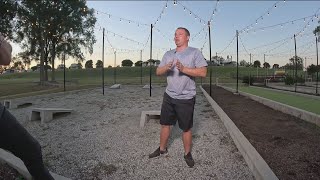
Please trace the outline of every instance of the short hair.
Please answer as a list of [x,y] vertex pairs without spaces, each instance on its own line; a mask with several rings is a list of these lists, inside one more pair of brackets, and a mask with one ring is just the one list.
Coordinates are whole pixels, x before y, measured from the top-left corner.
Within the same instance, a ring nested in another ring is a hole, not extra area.
[[179,27],[176,29],[181,29],[185,31],[187,34],[187,36],[190,36],[190,34],[189,30],[183,27]]

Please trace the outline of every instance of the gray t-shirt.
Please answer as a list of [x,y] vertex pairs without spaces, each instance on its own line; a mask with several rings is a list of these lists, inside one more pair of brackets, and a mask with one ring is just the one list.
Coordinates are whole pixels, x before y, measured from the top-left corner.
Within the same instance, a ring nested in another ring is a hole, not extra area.
[[196,68],[208,66],[202,54],[198,49],[192,47],[188,47],[180,52],[176,52],[175,49],[166,52],[163,57],[159,67],[162,67],[172,61],[173,61],[173,65],[172,69],[167,72],[167,82],[166,93],[171,97],[175,99],[192,99],[196,94],[196,87],[194,77],[185,74],[180,72],[175,65],[178,59],[185,67],[192,68]]

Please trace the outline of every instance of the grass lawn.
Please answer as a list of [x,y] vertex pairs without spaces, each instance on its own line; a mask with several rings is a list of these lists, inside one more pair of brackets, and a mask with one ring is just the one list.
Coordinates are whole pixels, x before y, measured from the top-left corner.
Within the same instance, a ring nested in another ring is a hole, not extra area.
[[[284,92],[277,92],[272,90],[259,88],[245,86],[239,85],[239,90],[248,93],[268,99],[278,102],[304,110],[310,112],[320,115],[320,101],[317,99],[315,99],[307,97],[299,96],[292,94],[291,94]],[[231,85],[226,85],[235,89],[235,85],[229,86]]]
[[[0,99],[14,97],[20,97],[39,94],[40,93],[46,93],[59,92],[63,91],[63,70],[55,70],[55,79],[60,85],[60,87],[48,86],[39,86],[38,84],[40,75],[38,74],[41,72],[32,72],[8,74],[4,74],[0,75]],[[119,67],[115,68],[104,68],[104,83],[106,87],[108,87],[116,83],[126,85],[142,85],[149,84],[150,78],[150,67]],[[91,87],[98,87],[102,85],[102,69],[93,68],[91,69],[66,69],[66,90],[70,90],[81,89]],[[211,75],[211,82],[214,83],[218,82],[221,83],[236,83],[236,67],[222,66],[214,66],[208,68],[207,78],[195,78],[196,82],[199,86],[202,83],[210,83],[210,73]],[[239,77],[248,76],[249,74],[263,76],[267,72],[261,68],[239,67]],[[163,76],[155,76],[156,67],[151,67],[151,80],[152,84],[157,84],[166,85],[166,78]],[[271,75],[274,70],[268,69],[267,74]],[[49,80],[51,80],[51,70],[48,73]]]

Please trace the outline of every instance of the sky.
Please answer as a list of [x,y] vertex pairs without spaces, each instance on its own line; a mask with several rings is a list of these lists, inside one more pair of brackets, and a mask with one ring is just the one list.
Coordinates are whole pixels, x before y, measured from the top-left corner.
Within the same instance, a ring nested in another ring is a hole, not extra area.
[[[223,57],[232,56],[233,61],[237,61],[237,44],[236,31],[239,31],[238,42],[238,61],[245,60],[249,62],[251,52],[252,61],[259,60],[261,64],[265,61],[271,65],[276,64],[285,65],[295,54],[294,34],[296,41],[297,55],[306,59],[306,65],[316,64],[316,41],[312,31],[319,25],[320,15],[320,1],[314,1],[230,1],[226,0],[214,1],[178,1],[87,1],[88,8],[94,8],[97,21],[95,29],[96,42],[92,55],[85,51],[86,60],[92,59],[94,63],[98,60],[102,60],[103,27],[105,31],[104,67],[120,65],[122,60],[129,59],[135,62],[141,60],[145,61],[151,58],[161,60],[164,53],[168,50],[176,48],[173,40],[176,27],[185,27],[191,32],[189,46],[200,49],[206,59],[210,59],[209,32],[208,21],[210,21],[211,49],[211,56],[217,55]],[[19,45],[15,45],[14,55],[20,51]],[[151,45],[151,24],[153,24],[152,35],[152,53],[150,53]],[[69,57],[67,64],[76,63],[73,59]]]

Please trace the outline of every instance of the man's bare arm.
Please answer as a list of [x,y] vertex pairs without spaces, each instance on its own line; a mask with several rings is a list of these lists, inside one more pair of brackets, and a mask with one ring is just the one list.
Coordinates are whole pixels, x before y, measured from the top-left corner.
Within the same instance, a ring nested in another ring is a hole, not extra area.
[[190,76],[197,77],[206,77],[207,71],[207,67],[191,68],[190,68],[183,66],[183,64],[179,61],[177,61],[176,65],[179,71]]
[[158,67],[156,71],[156,75],[161,76],[159,75],[163,75],[169,70],[170,70],[173,64],[173,62],[171,62],[161,67]]
[[199,77],[206,77],[207,71],[207,67],[194,68],[190,68],[184,67],[182,72],[185,74],[190,75],[188,76]]

